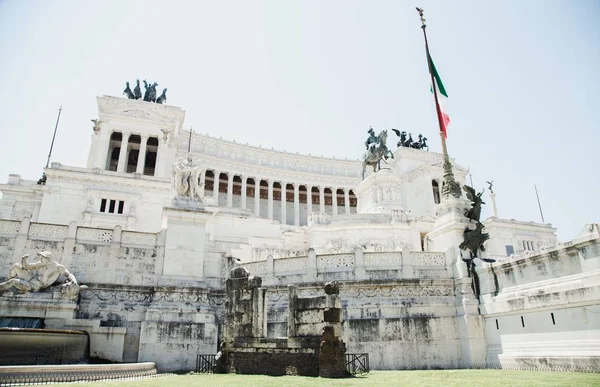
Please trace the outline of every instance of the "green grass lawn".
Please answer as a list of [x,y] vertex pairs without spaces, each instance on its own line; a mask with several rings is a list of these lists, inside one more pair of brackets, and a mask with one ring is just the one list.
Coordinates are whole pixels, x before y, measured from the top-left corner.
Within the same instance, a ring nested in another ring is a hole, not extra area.
[[[417,387],[430,386],[442,387],[447,386],[467,387],[472,386],[483,387],[500,386],[504,387],[521,386],[600,386],[600,374],[565,372],[522,371],[500,370],[436,370],[434,371],[373,371],[366,375],[345,379],[331,379],[289,376],[276,377],[259,375],[244,375],[228,374],[222,375],[206,374],[161,376],[156,378],[131,381],[97,382],[77,384],[77,386],[112,387],[163,387],[196,386],[200,387],[239,386],[275,387],[348,386],[374,387],[385,386],[413,386]],[[56,386],[73,386],[73,384],[61,384]]]

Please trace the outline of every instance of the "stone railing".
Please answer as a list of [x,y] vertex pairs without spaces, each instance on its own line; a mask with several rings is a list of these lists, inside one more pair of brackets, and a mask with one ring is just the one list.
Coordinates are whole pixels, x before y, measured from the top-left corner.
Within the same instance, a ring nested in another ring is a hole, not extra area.
[[600,233],[592,232],[565,243],[561,243],[541,251],[524,253],[518,256],[504,257],[491,264],[480,264],[476,266],[481,284],[481,294],[501,294],[505,291],[512,292],[528,288],[533,285],[538,286],[542,282],[558,283],[560,278],[569,278],[573,280],[574,276],[584,276],[588,273],[596,273],[600,266]]
[[401,251],[377,252],[365,252],[361,249],[357,249],[352,252],[333,254],[317,254],[313,249],[309,249],[307,256],[276,258],[270,256],[265,259],[241,264],[252,274],[261,276],[266,284],[281,283],[296,283],[332,280],[396,279],[401,278],[452,278],[451,256],[441,252],[421,252],[405,250]]
[[20,221],[4,220],[0,220],[0,235],[14,235],[18,234],[21,223]]

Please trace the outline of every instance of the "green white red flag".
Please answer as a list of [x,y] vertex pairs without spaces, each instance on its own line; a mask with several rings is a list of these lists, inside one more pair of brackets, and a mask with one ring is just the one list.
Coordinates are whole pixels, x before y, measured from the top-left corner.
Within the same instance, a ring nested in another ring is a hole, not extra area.
[[[450,123],[450,119],[448,115],[444,112],[443,105],[443,101],[448,98],[447,92],[438,73],[431,56],[429,56],[430,64],[430,71],[432,72],[435,83],[436,90],[439,91],[437,102],[438,101],[437,111],[440,116],[441,128],[444,135],[447,139],[447,128]],[[433,92],[433,87],[431,91]]]

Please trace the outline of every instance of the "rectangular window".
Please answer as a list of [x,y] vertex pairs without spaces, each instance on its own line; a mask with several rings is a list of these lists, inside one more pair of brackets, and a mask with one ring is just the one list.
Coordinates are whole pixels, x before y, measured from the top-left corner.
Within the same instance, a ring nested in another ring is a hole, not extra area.
[[119,201],[118,210],[118,214],[122,214],[123,213],[124,205],[124,201]]
[[511,245],[505,245],[506,253],[507,256],[509,256],[513,254],[514,254],[514,247]]
[[114,213],[115,211],[115,207],[116,201],[114,200],[110,200],[109,209],[108,213]]
[[521,318],[522,327],[525,327],[524,323],[524,319],[522,315]]
[[555,318],[553,313],[551,313],[551,317],[553,325],[557,325],[555,323]]
[[106,210],[107,199],[101,199],[100,213],[101,212],[105,212]]
[[498,319],[495,320],[497,330],[499,330],[499,326]]

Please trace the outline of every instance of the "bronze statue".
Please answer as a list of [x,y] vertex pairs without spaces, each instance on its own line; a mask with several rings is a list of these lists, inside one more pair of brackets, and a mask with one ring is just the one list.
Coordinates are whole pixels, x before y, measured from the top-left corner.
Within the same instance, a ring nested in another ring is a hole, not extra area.
[[156,103],[161,104],[166,103],[167,98],[166,96],[167,88],[164,88],[162,94],[156,99]]
[[478,222],[475,226],[475,230],[470,230],[469,227],[466,227],[463,233],[463,242],[458,246],[462,250],[466,250],[468,249],[471,253],[471,258],[475,258],[478,257],[478,250],[485,252],[484,242],[489,239],[489,233],[482,233],[484,225]]
[[135,99],[135,97],[133,93],[130,88],[129,82],[126,82],[126,88],[124,89],[123,94],[127,96],[129,100],[130,99]]
[[[387,130],[381,131],[378,136],[375,136],[372,128],[369,128],[369,134],[371,135],[365,144],[367,149],[363,156],[363,160],[362,164],[363,168],[362,173],[362,178],[364,179],[365,170],[367,165],[373,166],[373,171],[375,172],[381,169],[380,164],[382,159],[386,160],[391,157],[394,158],[393,153],[386,147],[387,135]],[[373,137],[377,138],[375,143],[371,142]]]
[[472,207],[466,211],[465,210],[464,216],[471,220],[479,223],[481,212],[481,206],[486,203],[480,198],[485,190],[483,190],[477,194],[475,190],[471,187],[464,185],[463,188],[465,192],[467,197],[472,203]]
[[156,82],[151,85],[149,95],[149,101],[152,102],[156,102],[156,86],[158,86],[158,82],[157,84]]
[[487,183],[489,187],[488,188],[490,191],[490,193],[493,193],[493,180],[491,181],[486,181],[486,183]]
[[143,100],[144,101],[149,102],[150,100],[150,87],[147,82],[146,80],[143,80],[144,85],[145,89]]
[[368,139],[365,142],[366,149],[368,150],[374,146],[378,141],[378,137],[376,136],[372,127],[370,127],[368,131],[369,135]]
[[136,86],[133,91],[135,99],[138,100],[142,98],[141,88],[140,87],[140,83],[139,79],[136,79]]

